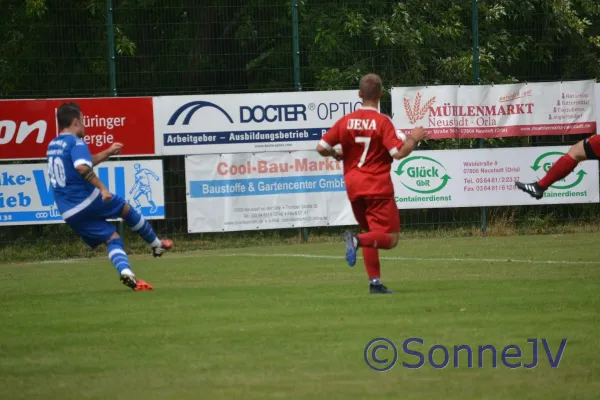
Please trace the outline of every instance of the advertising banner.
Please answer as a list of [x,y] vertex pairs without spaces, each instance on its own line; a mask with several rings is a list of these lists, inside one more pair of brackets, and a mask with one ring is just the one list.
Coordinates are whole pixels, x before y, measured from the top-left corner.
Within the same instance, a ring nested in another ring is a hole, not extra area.
[[87,135],[85,139],[89,146],[90,151],[94,154],[109,147],[114,141],[125,144],[119,157],[136,156],[153,156],[155,149],[154,143],[152,98],[89,98],[85,99],[16,100],[0,100],[0,160],[24,160],[45,159],[48,143],[59,134],[56,118],[56,113],[59,106],[64,103],[73,101],[80,105],[84,119]]
[[399,209],[459,207],[531,205],[575,203],[596,203],[600,201],[598,161],[587,161],[580,163],[570,175],[550,187],[541,200],[537,200],[516,188],[515,181],[529,183],[539,180],[557,160],[568,151],[569,146],[544,147],[426,151],[415,151],[407,158],[395,162],[392,167],[392,178],[395,189],[396,202]]
[[[49,180],[45,162],[36,164],[22,164],[0,165],[0,226],[58,223],[63,222],[54,202],[53,190]],[[164,219],[165,215],[164,202],[164,188],[162,160],[144,160],[140,161],[112,161],[103,163],[94,168],[97,175],[107,186],[111,192],[123,197],[134,207],[143,214],[146,219]]]
[[212,232],[320,226],[357,225],[346,194],[341,163],[329,158],[322,158],[314,151],[280,152],[249,154],[202,155],[185,157],[188,223],[188,232]]
[[416,126],[422,126],[430,130],[430,139],[455,138],[491,138],[515,136],[531,136],[596,133],[595,88],[596,84],[594,80],[584,81],[537,83],[526,83],[501,85],[404,87],[392,88],[393,121],[397,129],[407,133]]
[[[600,83],[595,84],[595,95],[596,111],[595,116],[596,114],[596,119],[600,118]],[[600,133],[600,123],[596,122],[596,127],[597,133]]]
[[156,154],[164,155],[219,154],[282,151],[313,150],[322,136],[338,119],[360,107],[362,103],[358,95],[358,91],[328,91],[276,93],[154,97],[154,114],[156,141]]

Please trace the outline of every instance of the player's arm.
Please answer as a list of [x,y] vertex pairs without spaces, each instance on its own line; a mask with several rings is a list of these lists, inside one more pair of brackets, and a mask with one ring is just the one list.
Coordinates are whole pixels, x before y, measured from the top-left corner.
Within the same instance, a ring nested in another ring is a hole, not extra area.
[[391,120],[387,120],[383,127],[383,142],[386,148],[394,159],[398,160],[406,157],[417,147],[419,143],[424,137],[427,131],[421,127],[416,127],[412,132],[410,136],[403,140],[398,137],[393,124]]
[[329,131],[325,133],[317,146],[317,151],[321,156],[326,157],[332,157],[339,161],[341,161],[343,157],[342,150],[337,151],[334,147],[340,143],[339,120]]
[[89,182],[100,191],[103,200],[108,201],[112,198],[112,194],[108,190],[101,180],[97,177],[93,169],[93,158],[84,140],[78,139],[76,143],[71,150],[71,157],[74,167],[80,175],[85,181]]
[[109,148],[102,151],[92,156],[93,167],[108,159],[110,156],[118,154],[121,150],[123,146],[121,143],[113,143]]
[[94,171],[92,167],[87,164],[81,164],[76,167],[76,169],[81,176],[84,180],[90,183],[99,190],[104,201],[109,201],[112,197],[112,195],[103,183],[97,176]]
[[427,131],[422,127],[416,127],[407,138],[403,143],[399,150],[394,154],[392,154],[393,159],[399,160],[408,156],[418,146],[420,141],[425,137]]

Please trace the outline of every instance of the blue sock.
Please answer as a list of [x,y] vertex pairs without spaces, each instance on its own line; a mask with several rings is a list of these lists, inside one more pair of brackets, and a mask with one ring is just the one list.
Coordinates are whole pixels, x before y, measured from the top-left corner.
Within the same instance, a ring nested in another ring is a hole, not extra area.
[[131,272],[130,267],[129,261],[126,253],[124,250],[123,242],[121,238],[117,238],[112,240],[107,243],[108,250],[108,254],[109,258],[114,265],[117,270],[121,275],[123,271]]
[[131,229],[139,235],[149,244],[153,247],[161,247],[162,244],[153,230],[150,224],[145,220],[141,214],[136,211],[132,206],[127,214],[124,218],[124,220]]

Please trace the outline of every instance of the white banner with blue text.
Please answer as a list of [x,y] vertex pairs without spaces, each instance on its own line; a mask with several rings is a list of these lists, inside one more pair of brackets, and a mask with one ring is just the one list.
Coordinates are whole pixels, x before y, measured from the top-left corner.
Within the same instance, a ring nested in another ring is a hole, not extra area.
[[[34,164],[6,164],[0,165],[0,226],[59,223],[63,222],[62,218],[55,205],[53,191],[47,172],[47,164],[42,163]],[[97,175],[107,186],[111,192],[123,198],[144,215],[145,219],[164,219],[165,215],[164,198],[164,186],[162,160],[143,160],[141,161],[112,161],[103,163],[94,168]]]
[[324,226],[357,225],[345,191],[342,164],[330,158],[323,158],[314,151],[260,153],[256,154],[232,154],[187,156],[185,162],[188,221],[188,232],[210,232]]
[[399,209],[413,209],[459,207],[505,206],[590,203],[599,203],[600,196],[598,161],[585,161],[577,165],[574,171],[564,178],[550,186],[541,199],[537,200],[516,188],[515,181],[527,183],[536,182],[545,175],[558,159],[567,153],[571,146],[549,146],[542,147],[470,149],[450,150],[416,151],[404,159],[394,162],[391,175],[395,190],[395,200]]
[[156,155],[181,155],[313,150],[322,136],[337,120],[361,107],[361,101],[357,91],[325,91],[278,93],[175,96],[155,97],[153,101],[154,109]]

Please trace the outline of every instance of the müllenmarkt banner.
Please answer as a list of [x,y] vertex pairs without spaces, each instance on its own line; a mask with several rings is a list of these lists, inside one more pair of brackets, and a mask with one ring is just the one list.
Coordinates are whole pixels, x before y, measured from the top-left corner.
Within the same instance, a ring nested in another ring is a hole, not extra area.
[[393,120],[396,128],[407,134],[414,126],[423,126],[429,130],[431,139],[456,138],[495,138],[500,137],[582,134],[596,133],[595,80],[584,81],[510,84],[503,85],[437,86],[392,88],[392,98]]

